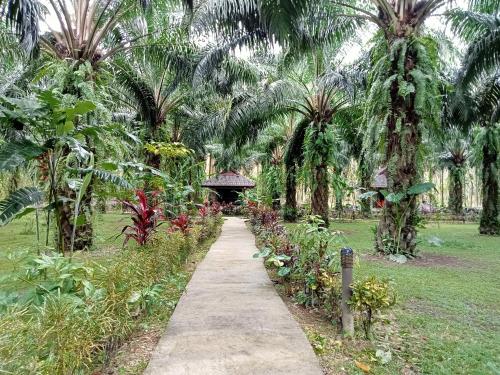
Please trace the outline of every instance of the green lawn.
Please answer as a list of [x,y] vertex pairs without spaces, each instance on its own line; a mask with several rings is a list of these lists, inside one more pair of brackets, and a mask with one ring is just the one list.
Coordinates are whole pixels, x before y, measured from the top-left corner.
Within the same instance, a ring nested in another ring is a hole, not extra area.
[[[19,275],[23,273],[24,267],[29,260],[37,255],[37,248],[38,246],[41,251],[45,249],[45,225],[42,223],[40,228],[41,236],[40,243],[37,247],[36,225],[34,215],[29,215],[0,228],[0,291],[6,292],[17,289],[19,285],[17,282],[18,278],[14,275]],[[123,236],[118,236],[125,225],[130,223],[130,215],[118,213],[109,213],[96,215],[94,226],[95,234],[95,247],[100,251],[120,248],[123,241]],[[53,242],[53,232],[50,232],[49,245]],[[77,256],[88,256],[88,254],[77,254]]]
[[[476,224],[430,224],[419,233],[421,254],[425,262],[417,261],[401,265],[365,256],[373,253],[373,235],[370,228],[377,222],[358,221],[354,222],[333,222],[332,229],[342,231],[345,235],[345,244],[351,246],[359,256],[355,271],[355,278],[373,274],[383,278],[388,277],[394,280],[398,294],[398,305],[395,310],[396,337],[384,338],[389,342],[398,342],[397,348],[392,348],[402,362],[427,374],[500,374],[500,237],[479,236]],[[436,236],[444,242],[440,246],[433,246],[427,241]],[[381,373],[394,373],[390,370],[384,371],[380,368]]]

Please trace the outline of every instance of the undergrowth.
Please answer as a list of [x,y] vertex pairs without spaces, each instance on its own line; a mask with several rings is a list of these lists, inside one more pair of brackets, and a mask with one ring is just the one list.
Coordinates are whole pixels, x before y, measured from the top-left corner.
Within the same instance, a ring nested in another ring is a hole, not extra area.
[[[172,304],[172,295],[169,291],[175,283],[175,275],[185,264],[187,258],[200,243],[215,234],[221,222],[220,216],[203,219],[202,225],[194,225],[188,233],[159,231],[145,247],[125,249],[114,257],[113,261],[103,265],[86,259],[82,264],[67,259],[54,261],[52,265],[42,265],[37,258],[31,268],[31,280],[32,288],[15,303],[8,304],[0,315],[0,372],[20,374],[82,374],[91,372],[99,362],[104,363],[112,351],[131,335],[144,320],[157,311],[158,306]],[[65,273],[58,272],[64,267]],[[45,263],[52,263],[47,258]]]

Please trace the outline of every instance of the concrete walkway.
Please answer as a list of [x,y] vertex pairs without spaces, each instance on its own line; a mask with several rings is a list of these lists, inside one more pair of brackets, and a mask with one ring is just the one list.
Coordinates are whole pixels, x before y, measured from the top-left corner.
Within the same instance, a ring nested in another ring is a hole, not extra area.
[[260,259],[253,259],[252,256],[257,250],[254,244],[254,237],[246,227],[244,221],[238,218],[228,218],[224,223],[221,235],[197,268],[170,320],[166,332],[160,341],[145,372],[149,375],[224,375],[228,374],[241,375],[253,374],[257,375],[277,374],[318,375],[322,374],[318,361],[303,332],[275,290]]

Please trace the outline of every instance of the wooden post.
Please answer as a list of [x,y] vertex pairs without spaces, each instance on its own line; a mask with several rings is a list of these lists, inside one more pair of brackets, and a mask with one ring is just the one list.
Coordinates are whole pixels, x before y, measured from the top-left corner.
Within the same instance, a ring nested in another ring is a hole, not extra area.
[[352,295],[352,290],[351,286],[353,277],[353,250],[350,248],[342,248],[341,251],[342,280],[342,298],[341,303],[343,332],[345,335],[352,336],[354,335],[354,325],[353,314],[351,309],[348,304],[348,300],[349,301]]

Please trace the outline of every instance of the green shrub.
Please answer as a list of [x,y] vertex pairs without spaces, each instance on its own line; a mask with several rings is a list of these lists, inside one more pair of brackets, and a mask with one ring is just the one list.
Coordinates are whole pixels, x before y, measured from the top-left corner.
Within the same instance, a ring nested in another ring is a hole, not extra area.
[[251,218],[250,222],[263,247],[253,256],[265,258],[265,264],[275,269],[277,273],[287,287],[295,296],[296,301],[307,306],[322,306],[329,318],[337,320],[340,316],[340,308],[341,286],[339,271],[340,271],[340,261],[337,248],[340,243],[340,233],[330,231],[325,227],[322,219],[317,216],[310,216],[290,233],[280,224],[276,213],[264,208],[251,207],[249,211]]
[[354,283],[353,288],[353,294],[350,301],[350,304],[353,309],[361,314],[361,318],[366,338],[370,338],[372,335],[372,326],[377,314],[383,310],[387,309],[395,304],[396,300],[395,293],[388,280],[378,280],[374,275],[368,278]]

